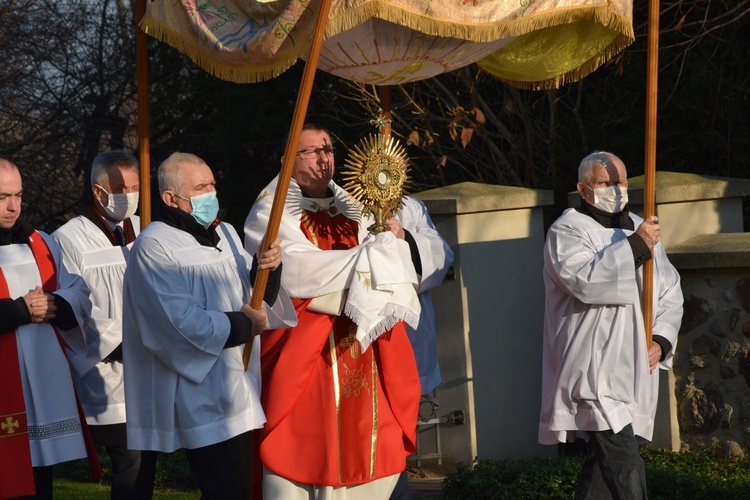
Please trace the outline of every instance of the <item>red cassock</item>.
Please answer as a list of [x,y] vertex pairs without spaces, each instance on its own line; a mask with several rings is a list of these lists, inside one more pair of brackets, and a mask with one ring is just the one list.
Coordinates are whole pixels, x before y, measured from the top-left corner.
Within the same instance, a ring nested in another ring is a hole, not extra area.
[[[294,299],[299,322],[297,327],[263,332],[261,343],[262,391],[261,399],[268,423],[259,431],[260,455],[263,465],[275,473],[288,479],[308,484],[335,486],[355,485],[399,473],[405,469],[406,457],[415,451],[420,385],[414,356],[403,322],[381,336],[363,353],[355,337],[356,326],[348,317],[324,314],[308,309],[311,299]],[[300,227],[309,240],[323,250],[347,249],[357,245],[358,224],[340,214],[332,215],[322,210],[317,212],[305,212]]]

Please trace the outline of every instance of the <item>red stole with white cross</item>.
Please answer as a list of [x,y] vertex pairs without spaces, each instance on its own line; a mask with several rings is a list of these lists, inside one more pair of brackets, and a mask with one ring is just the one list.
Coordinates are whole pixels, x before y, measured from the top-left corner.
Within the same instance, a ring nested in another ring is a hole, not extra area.
[[[34,482],[25,406],[15,331],[0,332],[0,499],[35,494]],[[56,267],[51,252],[40,234],[35,231],[27,240],[36,261],[44,291],[50,293],[57,289]],[[101,471],[92,441],[79,403],[79,412],[92,475],[96,481],[101,477]],[[6,280],[0,267],[0,298],[11,298]],[[62,339],[55,328],[58,339],[63,347]]]

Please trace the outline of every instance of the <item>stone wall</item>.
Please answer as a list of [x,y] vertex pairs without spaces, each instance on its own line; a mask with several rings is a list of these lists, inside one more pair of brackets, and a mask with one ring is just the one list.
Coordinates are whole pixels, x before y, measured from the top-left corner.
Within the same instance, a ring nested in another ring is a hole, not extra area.
[[678,343],[674,369],[676,380],[675,389],[677,401],[681,441],[684,449],[718,448],[730,455],[742,455],[750,445],[750,365],[747,357],[750,347],[750,267],[736,268],[711,268],[680,270],[685,301],[683,320]]

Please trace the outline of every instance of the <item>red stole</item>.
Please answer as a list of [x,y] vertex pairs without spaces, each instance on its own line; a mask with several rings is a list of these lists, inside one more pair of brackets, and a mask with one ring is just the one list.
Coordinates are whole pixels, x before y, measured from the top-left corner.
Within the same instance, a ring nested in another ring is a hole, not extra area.
[[[0,386],[0,499],[34,494],[35,490],[25,406],[17,347],[16,332],[0,332],[0,379],[4,382]],[[52,293],[57,287],[55,263],[50,251],[39,232],[34,232],[27,240],[35,259],[45,292]],[[89,464],[94,480],[99,480],[102,474],[94,446],[79,401],[78,408],[89,458]],[[10,298],[10,293],[4,276],[0,268],[0,298]],[[53,327],[63,350],[64,342],[57,329]]]
[[[263,332],[261,344],[262,389],[260,398],[268,421],[258,434],[261,463],[283,477],[306,484],[341,486],[364,483],[402,472],[406,464],[406,457],[415,450],[416,430],[420,385],[413,353],[404,325],[400,323],[363,353],[355,336],[356,326],[347,316],[332,316],[308,310],[310,299],[294,299],[298,319],[298,327]],[[302,216],[301,228],[310,241],[323,250],[351,248],[357,244],[358,224],[340,215],[322,210]]]

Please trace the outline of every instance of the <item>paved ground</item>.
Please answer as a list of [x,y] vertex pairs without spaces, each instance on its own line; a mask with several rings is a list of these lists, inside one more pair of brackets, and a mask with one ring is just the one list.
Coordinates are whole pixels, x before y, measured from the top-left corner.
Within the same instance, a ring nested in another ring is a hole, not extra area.
[[417,478],[409,479],[409,489],[415,499],[437,499],[442,493],[442,485],[443,477],[437,478]]

